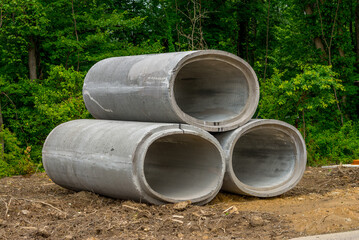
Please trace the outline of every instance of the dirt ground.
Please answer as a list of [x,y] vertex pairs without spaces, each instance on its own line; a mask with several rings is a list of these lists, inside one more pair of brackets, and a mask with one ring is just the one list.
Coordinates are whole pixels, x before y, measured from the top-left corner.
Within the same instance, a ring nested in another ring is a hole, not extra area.
[[221,193],[209,204],[202,206],[170,204],[157,206],[111,199],[87,192],[74,192],[55,185],[44,173],[24,177],[20,176],[0,179],[0,239],[83,239],[87,240],[108,239],[262,239],[288,239],[300,236],[352,230],[359,229],[359,168],[341,168],[332,170],[317,168],[307,168],[302,181],[293,190],[279,197],[264,199]]

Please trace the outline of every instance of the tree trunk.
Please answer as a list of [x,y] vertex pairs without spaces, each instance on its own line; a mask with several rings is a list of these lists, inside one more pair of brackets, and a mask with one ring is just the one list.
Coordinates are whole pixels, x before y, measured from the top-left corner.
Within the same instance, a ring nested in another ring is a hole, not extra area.
[[341,57],[345,57],[345,54],[343,50],[341,49],[343,48],[339,48],[339,54]]
[[306,7],[305,12],[307,15],[312,15],[313,13],[311,5],[308,4]]
[[[324,45],[321,38],[318,36],[313,39],[315,47],[317,48],[315,49],[320,49],[322,53],[321,59],[324,60],[324,56],[326,56],[326,53]],[[305,13],[308,15],[312,15],[313,13],[312,6],[308,4],[305,9]],[[314,24],[312,23],[311,23],[312,25]]]
[[266,48],[265,63],[264,74],[263,78],[263,82],[265,82],[266,78],[267,67],[268,63],[268,55],[269,39],[269,23],[270,17],[269,19],[270,15],[270,0],[268,0],[268,7],[267,14],[266,35]]
[[249,19],[240,19],[241,13],[243,6],[247,5],[247,0],[245,0],[241,3],[243,4],[238,4],[237,9],[238,16],[237,23],[238,28],[237,37],[237,55],[244,59],[246,58],[246,44],[248,32],[248,25]]
[[239,29],[238,30],[237,48],[237,55],[244,59],[246,58],[246,49],[245,44],[247,39],[247,35],[248,23],[247,21],[239,21],[238,24]]
[[[350,37],[351,42],[354,47],[356,46],[355,43],[355,37],[353,33],[354,33],[353,30],[353,26],[355,22],[355,9],[353,12],[353,8],[354,4],[353,1],[350,1],[350,10],[351,8],[350,15],[350,20],[348,21],[349,25],[349,29]],[[354,18],[354,23],[353,21]]]
[[248,34],[249,36],[248,31],[249,31],[247,27],[246,43],[246,60],[249,64],[250,63],[249,54],[249,37]]
[[326,54],[325,49],[321,39],[320,37],[315,37],[314,40],[315,46],[317,49],[321,49],[322,52],[325,56]]
[[[254,19],[253,28],[252,26],[253,30],[253,38],[252,42],[256,42],[257,38],[257,24],[256,19]],[[251,65],[255,65],[254,64],[256,60],[255,50],[251,49]]]
[[306,128],[305,117],[305,113],[303,109],[302,111],[302,121],[303,127],[302,125],[303,129],[303,137],[305,141],[306,138]]
[[[77,29],[77,24],[75,16],[74,7],[73,0],[71,1],[72,7],[72,13],[74,25],[74,29],[77,43],[79,42],[79,39]],[[77,71],[79,71],[79,67],[80,63],[79,58],[79,49],[77,49]]]
[[357,3],[355,11],[355,31],[356,47],[356,51],[357,61],[359,61],[359,0],[357,0]]
[[[340,37],[341,38],[342,38],[343,32],[342,27],[339,25],[342,25],[338,22],[339,27],[338,28],[338,34]],[[339,54],[341,57],[345,57],[345,55],[344,50],[340,47],[338,48]]]
[[2,27],[3,19],[3,11],[1,7],[0,12],[0,29]]
[[37,79],[37,72],[36,55],[36,44],[33,38],[34,37],[30,37],[30,45],[28,50],[28,54],[29,60],[28,58],[29,70],[29,76],[31,80]]

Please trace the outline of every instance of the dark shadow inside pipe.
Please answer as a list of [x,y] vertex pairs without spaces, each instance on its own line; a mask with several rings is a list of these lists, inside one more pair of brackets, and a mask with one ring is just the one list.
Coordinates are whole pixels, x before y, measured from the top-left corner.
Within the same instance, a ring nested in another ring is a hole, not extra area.
[[234,147],[232,159],[232,164],[235,175],[241,182],[255,188],[274,187],[286,181],[290,176],[294,170],[295,161],[297,156],[296,148],[294,142],[290,136],[279,130],[265,127],[259,127],[261,128],[253,129],[240,137]]
[[193,135],[179,134],[167,136],[158,139],[151,144],[147,151],[144,163],[144,171],[146,180],[150,187],[156,192],[166,197],[180,201],[202,197],[207,195],[214,190],[220,185],[221,178],[222,164],[221,156],[218,150],[213,144],[202,138]]
[[176,77],[174,85],[174,93],[177,104],[183,112],[197,119],[212,122],[217,122],[231,119],[237,116],[242,110],[246,104],[248,99],[249,91],[248,83],[242,71],[232,65],[220,60],[211,60],[205,59],[188,63],[182,67]]

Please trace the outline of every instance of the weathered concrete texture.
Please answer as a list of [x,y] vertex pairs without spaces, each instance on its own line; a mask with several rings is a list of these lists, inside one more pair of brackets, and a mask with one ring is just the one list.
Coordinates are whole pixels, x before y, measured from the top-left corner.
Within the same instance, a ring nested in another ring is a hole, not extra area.
[[83,95],[86,106],[89,111],[95,118],[102,119],[159,122],[187,123],[201,128],[208,131],[219,132],[230,130],[242,125],[252,118],[257,106],[259,98],[259,87],[256,75],[250,65],[240,58],[232,54],[216,50],[205,50],[203,51],[195,51],[133,56],[109,58],[96,63],[89,71],[85,79],[83,89]]
[[222,189],[230,192],[261,197],[270,197],[278,195],[288,191],[296,185],[301,179],[306,167],[306,149],[304,140],[298,130],[292,126],[284,122],[276,120],[252,120],[243,126],[230,132],[214,134],[221,144],[225,152],[226,166],[226,172]]
[[221,186],[225,169],[224,159],[220,144],[213,136],[201,129],[184,124],[167,124],[102,120],[75,120],[60,125],[53,130],[46,139],[43,149],[43,164],[47,174],[54,182],[64,187],[78,191],[85,190],[120,199],[129,199],[156,204],[189,200],[193,203],[204,204],[210,201],[218,192]]

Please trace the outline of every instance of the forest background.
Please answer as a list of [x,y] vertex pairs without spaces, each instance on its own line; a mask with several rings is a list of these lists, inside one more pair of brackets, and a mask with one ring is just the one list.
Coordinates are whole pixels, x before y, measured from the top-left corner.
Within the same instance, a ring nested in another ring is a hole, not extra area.
[[203,49],[217,49],[234,53],[249,62],[256,72],[260,83],[261,97],[255,118],[272,118],[286,121],[299,129],[306,141],[308,154],[308,164],[314,166],[336,163],[348,163],[359,157],[359,101],[358,97],[359,69],[359,0],[192,0],[186,1],[170,0],[0,0],[0,177],[18,174],[26,174],[42,170],[41,153],[43,143],[50,131],[59,124],[73,119],[91,118],[83,103],[82,86],[85,74],[94,63],[108,57]]

